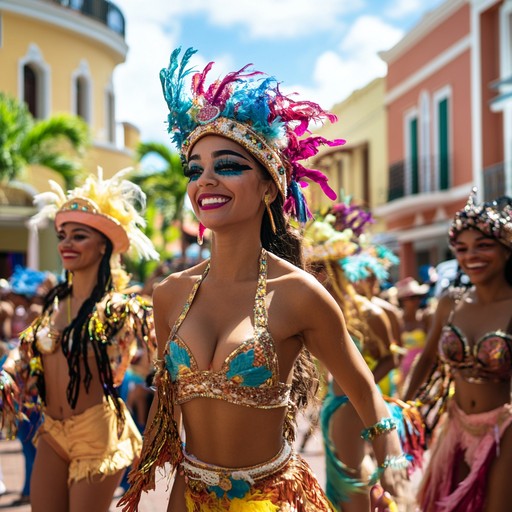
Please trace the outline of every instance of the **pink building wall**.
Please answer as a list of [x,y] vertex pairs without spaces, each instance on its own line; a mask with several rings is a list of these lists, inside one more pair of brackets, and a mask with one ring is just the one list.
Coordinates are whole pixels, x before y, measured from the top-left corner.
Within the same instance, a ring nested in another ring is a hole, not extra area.
[[488,85],[500,77],[500,59],[499,36],[500,32],[499,19],[500,4],[492,7],[484,12],[480,17],[481,29],[480,43],[481,51],[481,79],[482,101],[481,107],[482,115],[482,126],[486,126],[482,133],[483,169],[502,161],[504,152],[503,143],[503,121],[501,113],[492,112],[487,106],[496,93]]
[[[451,89],[450,105],[451,141],[452,165],[452,186],[456,186],[470,181],[472,176],[471,139],[471,117],[470,112],[471,96],[470,73],[470,54],[468,50],[439,71],[388,105],[388,132],[391,136],[388,139],[389,163],[405,160],[404,114],[412,108],[419,108],[419,101],[421,92],[427,92],[432,103],[433,95],[439,90],[448,85]],[[433,133],[431,133],[431,148],[428,153],[433,154]]]
[[387,84],[387,90],[391,89],[407,78],[417,70],[436,57],[447,48],[454,44],[470,32],[470,8],[468,4],[464,4],[460,9],[449,18],[445,20],[436,27],[416,44],[407,50],[407,52],[388,65]]

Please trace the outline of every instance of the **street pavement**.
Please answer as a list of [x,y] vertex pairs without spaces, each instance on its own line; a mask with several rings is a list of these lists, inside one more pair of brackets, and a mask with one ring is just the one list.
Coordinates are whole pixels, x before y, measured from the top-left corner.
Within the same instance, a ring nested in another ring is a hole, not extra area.
[[[23,458],[20,441],[16,440],[12,441],[0,440],[0,462],[3,472],[3,479],[7,489],[5,493],[0,496],[0,510],[14,512],[30,512],[31,508],[29,504],[13,507],[12,502],[19,498],[23,484],[24,472]],[[168,496],[168,479],[164,473],[158,478],[155,491],[143,494],[139,508],[139,512],[166,512]],[[325,469],[322,443],[320,430],[318,428],[309,440],[302,455],[308,462],[323,488],[325,480]],[[300,441],[308,426],[306,420],[300,419],[297,439]],[[117,512],[121,510],[116,504],[123,490],[119,488],[112,502],[110,512]]]

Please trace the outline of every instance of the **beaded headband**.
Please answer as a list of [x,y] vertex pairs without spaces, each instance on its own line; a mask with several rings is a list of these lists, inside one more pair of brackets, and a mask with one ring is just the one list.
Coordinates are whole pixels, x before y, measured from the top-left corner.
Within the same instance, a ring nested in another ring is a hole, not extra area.
[[92,227],[104,235],[113,243],[113,254],[121,254],[127,252],[130,248],[134,249],[141,258],[158,260],[159,256],[152,243],[140,229],[146,223],[136,208],[138,205],[142,209],[145,205],[145,195],[138,186],[123,178],[133,169],[129,168],[117,172],[111,179],[103,180],[102,171],[99,167],[98,176],[90,174],[82,185],[65,193],[58,183],[49,180],[51,191],[41,193],[35,196],[34,202],[41,209],[31,220],[31,224],[37,226],[42,225],[48,219],[53,219],[58,230],[65,222],[75,222]]
[[337,120],[336,116],[325,111],[315,103],[307,101],[295,101],[281,93],[274,77],[262,77],[263,73],[256,71],[248,71],[249,64],[206,87],[205,80],[214,63],[209,63],[202,72],[193,74],[190,94],[185,94],[185,78],[193,71],[186,66],[196,50],[189,47],[179,61],[180,47],[171,53],[169,66],[160,72],[163,94],[169,108],[168,129],[172,139],[186,161],[194,144],[207,134],[217,134],[233,140],[241,145],[257,159],[268,171],[275,182],[284,201],[284,210],[303,222],[312,217],[301,189],[307,185],[306,178],[317,183],[331,200],[336,199],[336,193],[328,186],[326,176],[319,171],[305,167],[298,162],[316,155],[320,145],[336,146],[344,144],[344,140],[339,139],[331,141],[319,136],[304,137],[311,123]]
[[510,249],[512,249],[512,204],[510,199],[506,197],[499,198],[490,202],[485,202],[480,205],[476,204],[476,196],[477,190],[474,186],[469,196],[466,204],[463,209],[459,210],[455,215],[449,230],[449,241],[450,245],[454,245],[460,232],[469,229],[476,229],[486,236],[490,237],[495,239]]

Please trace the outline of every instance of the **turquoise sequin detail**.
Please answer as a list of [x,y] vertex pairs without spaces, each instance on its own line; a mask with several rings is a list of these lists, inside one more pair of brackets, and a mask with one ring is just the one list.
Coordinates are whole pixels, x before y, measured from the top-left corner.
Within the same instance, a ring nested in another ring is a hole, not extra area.
[[271,377],[273,376],[271,372],[266,366],[254,366],[254,357],[255,353],[254,349],[251,349],[246,352],[240,354],[233,358],[233,359],[229,365],[229,369],[226,373],[226,377],[231,380],[238,382],[241,386],[258,387]]
[[190,369],[191,365],[190,357],[186,349],[180,346],[174,342],[169,343],[169,348],[168,352],[165,356],[165,365],[171,376],[173,382],[177,380],[181,368],[185,368]]
[[226,494],[229,499],[237,498],[242,499],[247,493],[250,489],[250,484],[243,480],[235,479],[232,477],[228,477],[231,484],[231,488],[227,491],[218,486],[212,486],[208,487],[209,490],[214,492],[218,498],[223,498]]

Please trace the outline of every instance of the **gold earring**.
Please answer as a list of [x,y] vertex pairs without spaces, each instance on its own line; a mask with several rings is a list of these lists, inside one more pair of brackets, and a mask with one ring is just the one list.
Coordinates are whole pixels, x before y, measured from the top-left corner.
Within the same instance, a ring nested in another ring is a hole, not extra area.
[[277,231],[273,216],[270,206],[270,196],[269,194],[265,194],[264,198],[264,202],[266,207],[267,213],[269,217],[271,225],[272,230],[275,235]]

